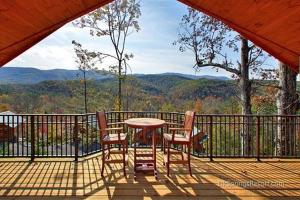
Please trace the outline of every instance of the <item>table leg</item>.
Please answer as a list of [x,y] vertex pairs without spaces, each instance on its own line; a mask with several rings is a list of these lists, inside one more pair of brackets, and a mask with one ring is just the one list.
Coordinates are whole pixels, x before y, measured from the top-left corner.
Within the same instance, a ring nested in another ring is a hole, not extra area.
[[153,162],[154,168],[154,175],[157,180],[157,175],[156,160],[156,129],[153,129],[152,132],[152,142],[153,156],[154,164]]
[[147,146],[147,129],[145,128],[143,128],[143,135],[142,133],[143,139],[143,145]]
[[137,174],[136,169],[136,141],[137,143],[136,138],[136,129],[134,129],[134,138],[133,136],[134,140],[133,138],[134,142],[133,140],[134,144],[134,180],[136,180],[136,172]]
[[160,141],[161,148],[161,151],[165,150],[163,148],[163,128],[161,128],[161,131],[159,135],[161,143]]

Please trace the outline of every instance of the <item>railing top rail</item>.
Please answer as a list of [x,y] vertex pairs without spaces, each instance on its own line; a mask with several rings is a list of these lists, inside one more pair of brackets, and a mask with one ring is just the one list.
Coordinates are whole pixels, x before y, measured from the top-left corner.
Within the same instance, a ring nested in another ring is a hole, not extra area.
[[182,114],[184,113],[176,112],[171,112],[157,111],[105,111],[108,113],[161,113],[176,114]]
[[[229,116],[252,117],[282,117],[280,116],[289,117],[300,117],[300,115],[287,115],[269,114],[246,114],[248,115],[242,114],[195,114],[198,116]],[[107,111],[107,113],[158,113],[177,114],[184,115],[184,113],[178,112],[173,112],[155,111]],[[94,113],[89,113],[92,114]]]
[[284,115],[272,114],[274,115],[270,114],[246,114],[248,115],[242,114],[195,114],[198,116],[217,116],[215,117],[219,116],[240,117],[300,117],[300,115]]
[[42,114],[38,113],[34,114],[30,114],[26,113],[28,114],[0,114],[0,116],[85,116],[88,114]]
[[[196,114],[196,116],[201,117],[300,117],[300,115],[287,115],[269,114],[252,114],[248,115],[240,114]],[[75,114],[70,113],[66,114],[46,114],[38,113],[34,114],[32,113],[30,114],[26,113],[24,114],[0,114],[0,118],[2,116],[82,116],[82,117],[86,116],[95,115],[95,113]],[[107,111],[106,113],[144,113],[163,114],[173,114],[184,115],[184,113],[178,112],[173,112],[153,111]]]

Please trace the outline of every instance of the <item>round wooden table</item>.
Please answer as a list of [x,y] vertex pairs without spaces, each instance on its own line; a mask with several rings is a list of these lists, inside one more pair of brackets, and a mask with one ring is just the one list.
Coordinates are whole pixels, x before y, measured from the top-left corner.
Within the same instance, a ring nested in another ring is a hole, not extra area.
[[[162,120],[154,118],[132,118],[130,119],[124,121],[124,122],[129,128],[140,129],[142,130],[144,134],[145,134],[147,130],[150,130],[152,134],[152,153],[143,153],[137,154],[136,149],[136,142],[134,142],[134,179],[136,179],[136,173],[142,171],[153,171],[155,177],[157,178],[156,159],[156,129],[161,128],[167,123],[163,120]],[[141,157],[148,157],[152,158],[147,160],[143,159],[138,159]]]

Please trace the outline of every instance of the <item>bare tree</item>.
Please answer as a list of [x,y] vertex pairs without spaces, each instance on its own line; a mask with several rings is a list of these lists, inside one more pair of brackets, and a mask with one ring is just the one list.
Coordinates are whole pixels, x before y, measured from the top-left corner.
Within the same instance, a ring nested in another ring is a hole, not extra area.
[[294,144],[295,146],[296,123],[296,118],[289,116],[297,113],[299,102],[299,96],[297,93],[297,73],[292,70],[289,66],[279,61],[279,80],[277,98],[277,106],[279,118],[277,139],[276,141],[277,151],[277,155],[284,156],[291,156],[295,155],[295,151]]
[[[212,67],[217,70],[222,69],[230,72],[237,81],[238,85],[240,102],[243,114],[247,115],[252,114],[251,109],[251,101],[252,81],[250,78],[250,74],[255,72],[263,63],[266,58],[263,51],[247,40],[234,32],[227,26],[221,22],[213,18],[203,14],[191,8],[188,8],[188,13],[183,16],[180,24],[179,35],[178,33],[179,38],[174,43],[174,45],[179,45],[180,52],[189,51],[194,54],[195,61],[194,70],[199,70],[204,67]],[[245,127],[242,135],[242,144],[244,147],[244,152],[248,155],[251,151],[252,135],[247,130],[250,128]],[[232,58],[237,56],[239,53],[240,57],[235,63]],[[249,118],[245,118],[245,124],[250,124]],[[238,43],[240,43],[240,47],[238,47]]]
[[275,91],[277,94],[272,97],[276,101],[278,118],[277,135],[274,135],[273,139],[276,146],[274,154],[282,156],[291,156],[295,155],[295,137],[297,129],[297,119],[291,115],[296,115],[299,108],[299,95],[297,91],[297,73],[292,70],[289,66],[279,61],[278,62],[278,68],[274,69],[259,69],[258,72],[263,81],[255,81],[255,85],[260,86],[258,87],[264,86],[275,89]]
[[72,41],[73,46],[74,44],[74,49],[76,56],[76,63],[78,63],[78,68],[82,73],[83,76],[82,79],[84,87],[84,107],[85,113],[88,113],[88,103],[87,84],[87,73],[88,71],[97,70],[97,69],[95,66],[96,61],[95,58],[97,57],[96,53],[92,52],[90,52],[86,49],[83,49],[81,44],[78,43],[74,41]]
[[132,57],[133,59],[133,54],[125,52],[126,44],[128,36],[135,31],[138,32],[140,28],[138,21],[141,14],[139,1],[134,0],[116,0],[111,3],[96,10],[82,17],[73,24],[76,26],[82,28],[89,28],[91,36],[99,37],[103,37],[108,36],[114,49],[114,53],[105,52],[103,51],[95,52],[101,64],[106,58],[114,63],[109,66],[109,70],[118,78],[118,91],[117,106],[117,110],[122,110],[122,81],[125,79],[128,67],[129,67],[128,62]]

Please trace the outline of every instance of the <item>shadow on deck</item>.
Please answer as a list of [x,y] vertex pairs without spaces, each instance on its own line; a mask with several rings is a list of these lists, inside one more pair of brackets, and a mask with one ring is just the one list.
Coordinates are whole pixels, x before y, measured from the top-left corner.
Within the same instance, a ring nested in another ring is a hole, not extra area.
[[206,159],[192,158],[193,177],[189,177],[187,167],[179,165],[172,165],[170,179],[166,175],[166,170],[162,163],[162,153],[158,151],[158,165],[159,179],[157,182],[152,175],[142,174],[138,174],[136,183],[133,180],[133,152],[130,151],[129,167],[127,169],[127,177],[122,176],[122,165],[116,164],[106,167],[104,180],[100,175],[101,159],[101,154],[81,160],[76,163],[69,159],[38,159],[32,163],[25,159],[16,158],[12,159],[0,159],[0,196],[7,198],[13,198],[28,199],[44,197],[65,198],[126,199],[159,199],[162,197],[169,199],[198,199],[203,196],[206,199],[220,199],[227,198],[240,199],[247,198],[257,199],[274,198],[279,197],[298,198],[300,195],[300,160],[263,160],[261,163],[251,159],[220,159],[210,162]]

